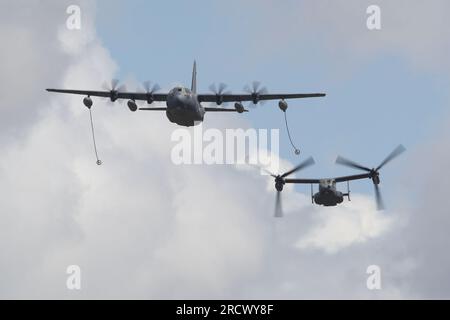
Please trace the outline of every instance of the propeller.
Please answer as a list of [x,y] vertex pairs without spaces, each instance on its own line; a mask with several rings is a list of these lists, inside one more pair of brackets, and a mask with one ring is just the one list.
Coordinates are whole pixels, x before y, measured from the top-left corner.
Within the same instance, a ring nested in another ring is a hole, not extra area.
[[276,198],[275,208],[275,212],[274,217],[278,218],[282,218],[283,216],[282,204],[281,191],[277,191]]
[[251,165],[258,168],[262,170],[268,174],[275,179],[275,187],[277,191],[275,206],[275,212],[274,216],[278,218],[283,217],[282,202],[281,192],[283,191],[284,186],[285,182],[285,178],[295,173],[315,164],[314,158],[310,157],[297,166],[291,170],[283,174],[276,175],[265,169],[256,165]]
[[271,176],[275,178],[275,187],[277,191],[276,201],[275,208],[275,217],[279,218],[283,217],[282,204],[282,200],[281,193],[284,187],[285,182],[285,178],[295,173],[315,164],[314,158],[310,157],[294,168],[287,172],[283,174],[279,175],[273,175]]
[[161,88],[158,83],[154,83],[152,87],[152,81],[146,81],[142,83],[146,93],[154,93],[160,90]]
[[399,145],[386,159],[382,161],[382,162],[376,169],[376,171],[380,170],[383,167],[388,163],[403,153],[406,149],[403,145]]
[[120,85],[119,86],[120,82],[118,79],[112,79],[110,83],[111,84],[105,83],[102,85],[103,89],[110,92],[110,98],[111,102],[115,102],[118,98],[118,93],[126,91],[126,87],[124,84]]
[[372,179],[374,185],[375,197],[377,206],[377,210],[381,211],[385,209],[384,203],[382,197],[379,187],[380,182],[379,171],[383,167],[401,154],[407,149],[402,145],[400,145],[392,151],[381,163],[378,167],[371,169],[367,167],[361,165],[353,161],[347,159],[340,156],[336,159],[336,164],[338,164],[352,168],[368,172],[370,174],[368,178]]
[[161,88],[158,83],[154,83],[152,87],[152,82],[148,81],[146,81],[143,83],[143,87],[145,91],[145,93],[147,97],[147,102],[148,104],[152,104],[154,101],[153,94],[160,90]]
[[378,184],[374,184],[375,197],[377,206],[377,210],[380,211],[385,210],[385,208],[384,204]]
[[209,86],[209,90],[215,94],[216,96],[216,103],[217,105],[221,105],[223,102],[223,95],[231,94],[231,92],[229,91],[224,91],[227,89],[227,85],[224,83],[219,83],[219,85],[217,87],[215,83],[214,83]]
[[310,157],[299,165],[294,168],[280,176],[282,177],[280,178],[285,178],[297,172],[315,164],[314,158]]
[[338,157],[336,160],[336,164],[338,164],[349,167],[355,169],[363,170],[364,171],[371,172],[372,170],[357,163],[347,159],[340,156],[338,156]]
[[247,86],[244,87],[244,91],[252,96],[252,98],[253,106],[249,106],[253,108],[259,103],[263,104],[266,102],[264,101],[260,101],[258,96],[269,93],[266,87],[261,87],[261,83],[258,81],[253,81],[251,87],[247,85]]

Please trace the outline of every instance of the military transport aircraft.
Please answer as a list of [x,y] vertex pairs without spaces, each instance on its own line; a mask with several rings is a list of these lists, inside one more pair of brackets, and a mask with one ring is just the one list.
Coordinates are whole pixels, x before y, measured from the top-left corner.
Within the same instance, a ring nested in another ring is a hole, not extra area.
[[[215,85],[209,88],[214,92],[205,94],[197,93],[197,77],[196,64],[194,61],[191,89],[179,86],[174,88],[167,93],[159,93],[159,86],[155,85],[151,89],[148,83],[145,86],[146,92],[126,92],[123,86],[118,88],[118,81],[113,81],[110,90],[104,91],[75,90],[57,89],[46,89],[51,92],[82,95],[86,96],[83,101],[84,105],[90,109],[93,104],[91,97],[99,97],[108,98],[113,102],[119,99],[128,99],[127,105],[132,112],[139,110],[152,111],[165,111],[167,117],[170,121],[179,125],[187,127],[197,125],[203,121],[205,112],[235,112],[240,113],[247,112],[242,103],[247,101],[251,102],[255,105],[262,101],[271,100],[279,100],[279,106],[284,112],[288,107],[286,99],[291,99],[321,97],[326,95],[322,93],[290,94],[269,94],[265,88],[260,88],[259,82],[254,82],[252,88],[247,88],[246,93],[242,94],[233,94],[229,92],[225,92],[226,86],[221,83],[217,90]],[[215,103],[220,106],[222,103],[235,102],[234,109],[229,108],[204,107],[200,104],[204,102]],[[166,107],[143,107],[139,108],[136,101],[146,101],[150,105],[154,102],[166,102]]]
[[[364,179],[371,179],[374,185],[377,208],[377,210],[384,210],[384,206],[379,188],[380,181],[379,170],[392,160],[398,156],[406,150],[401,144],[376,168],[371,169],[339,156],[336,160],[336,163],[342,165],[361,170],[367,172],[362,174],[339,177],[335,178],[321,179],[288,179],[287,177],[314,164],[314,159],[311,157],[293,169],[281,175],[276,175],[271,173],[264,169],[267,173],[275,179],[275,187],[277,191],[275,213],[275,217],[282,217],[281,193],[285,184],[289,183],[300,184],[311,184],[311,198],[313,204],[322,205],[327,207],[336,206],[343,202],[345,196],[350,202],[350,194],[349,181]],[[347,194],[337,190],[336,184],[341,182],[347,182]],[[319,191],[314,194],[313,187],[314,183],[319,185]]]

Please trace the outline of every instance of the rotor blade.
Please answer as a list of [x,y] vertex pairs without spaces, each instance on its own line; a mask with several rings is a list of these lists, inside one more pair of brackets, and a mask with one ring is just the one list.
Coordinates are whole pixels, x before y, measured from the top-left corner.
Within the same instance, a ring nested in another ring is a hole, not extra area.
[[112,79],[111,82],[111,90],[116,90],[117,87],[119,83],[119,80],[117,79]]
[[257,165],[249,164],[247,164],[255,168],[263,171],[267,174],[273,177],[274,178],[276,178],[276,175],[272,173],[266,169]]
[[258,165],[249,163],[249,159],[247,155],[246,160],[247,165],[248,165],[256,169],[264,171],[265,173],[273,177],[274,178],[276,178],[276,175],[272,173],[268,170]]
[[382,167],[404,152],[406,150],[404,146],[403,145],[399,145],[382,163],[377,167],[376,171],[380,170]]
[[151,94],[155,93],[161,89],[159,85],[160,84],[154,83],[153,86],[151,84],[153,83],[150,81],[144,81],[142,85],[145,90],[146,95],[147,94]]
[[277,218],[282,218],[283,216],[282,206],[281,193],[280,191],[277,191],[275,207],[275,212],[274,216]]
[[[265,87],[261,88],[258,92],[258,95],[264,95],[268,94],[268,89]],[[260,100],[259,103],[262,105],[266,105],[264,104],[268,101],[264,100]]]
[[144,83],[142,84],[145,90],[145,93],[149,93],[151,89],[151,82],[149,81],[144,81],[146,82],[142,82]]
[[106,91],[111,91],[110,84],[106,83],[108,82],[103,82],[101,86],[102,89]]
[[340,156],[338,156],[335,163],[338,164],[349,167],[362,170],[364,171],[371,172],[371,169],[370,169],[359,164],[350,160],[344,158]]
[[253,91],[254,93],[258,92],[258,90],[261,84],[259,81],[253,81],[252,84]]
[[220,83],[218,89],[218,93],[221,94],[222,94],[227,87],[228,86],[224,83]]
[[115,90],[118,92],[126,92],[127,90],[126,85],[124,84],[120,86]]
[[268,94],[268,89],[265,87],[261,88],[258,92],[258,94],[263,95]]
[[[117,93],[120,92],[124,92],[126,91],[126,87],[125,85],[121,85],[119,88],[118,86],[120,82],[118,79],[112,79],[108,85],[108,82],[104,82],[102,85],[102,88],[106,91],[110,92],[112,94],[113,92]],[[110,100],[106,103],[108,103],[108,105],[112,106],[114,105],[113,101]]]
[[294,173],[312,165],[316,163],[312,157],[310,157],[302,163],[293,169],[289,171],[282,175],[280,176],[283,178],[284,178]]
[[209,86],[209,90],[215,94],[217,94],[217,91],[216,84],[214,83]]
[[121,85],[119,88],[118,86],[120,82],[118,79],[112,79],[110,83],[108,84],[107,82],[103,82],[102,87],[105,91],[118,91],[116,92],[122,91],[126,91],[126,89],[125,85]]
[[375,184],[374,183],[375,194],[377,209],[379,211],[381,211],[385,209],[385,208],[381,194],[379,187],[379,185]]
[[155,83],[152,88],[151,91],[151,93],[155,93],[161,90],[161,88],[158,83]]

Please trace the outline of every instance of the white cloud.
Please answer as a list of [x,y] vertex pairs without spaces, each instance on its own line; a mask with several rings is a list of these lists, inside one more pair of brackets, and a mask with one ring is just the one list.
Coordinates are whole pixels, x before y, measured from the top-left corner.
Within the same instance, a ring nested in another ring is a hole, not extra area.
[[389,216],[379,211],[377,211],[373,203],[373,199],[368,199],[364,196],[356,194],[353,201],[334,208],[323,210],[317,213],[318,216],[315,224],[308,233],[299,239],[296,245],[301,249],[317,248],[331,254],[355,244],[361,244],[374,238],[380,237],[385,232],[392,228],[393,216]]
[[[87,24],[86,33],[77,41],[56,27],[65,8],[48,4],[54,14],[26,23],[10,24],[9,28],[35,39],[29,49],[38,54],[37,62],[26,52],[27,69],[34,70],[33,90],[14,100],[21,88],[12,84],[6,107],[2,100],[2,111],[15,115],[7,121],[24,129],[22,135],[1,144],[0,184],[2,223],[0,227],[0,296],[4,298],[331,298],[370,298],[433,295],[432,285],[410,286],[411,274],[434,257],[433,249],[422,253],[427,259],[418,259],[413,249],[422,248],[420,240],[431,239],[424,248],[430,249],[440,238],[445,245],[445,223],[438,227],[438,233],[421,235],[419,226],[409,235],[414,248],[396,238],[395,231],[405,231],[395,223],[392,212],[378,213],[373,210],[373,198],[355,194],[352,202],[331,210],[311,206],[309,197],[289,186],[282,194],[286,216],[283,220],[273,220],[274,191],[272,181],[256,173],[225,166],[174,166],[170,164],[170,134],[175,127],[161,114],[129,113],[124,105],[116,104],[112,107],[100,99],[95,100],[94,111],[100,154],[105,165],[96,167],[92,149],[88,114],[79,97],[58,96],[40,93],[46,85],[94,88],[114,75],[117,65]],[[366,266],[374,263],[382,265],[386,277],[385,290],[377,295],[365,289]],[[66,267],[73,264],[82,266],[82,292],[69,292],[65,287]],[[205,125],[222,128],[248,125],[235,115],[209,118]],[[25,121],[13,119],[29,108],[30,100],[39,112]],[[37,24],[54,31],[48,39],[32,32]],[[12,77],[19,65],[2,74],[2,83]],[[443,207],[436,206],[433,222],[441,218]],[[51,73],[41,62],[52,59]],[[438,294],[448,296],[448,288],[443,288]],[[282,169],[292,166],[281,160]],[[11,54],[9,61],[21,61],[21,55],[16,60]],[[445,272],[432,264],[443,277]],[[68,54],[68,46],[77,50]]]

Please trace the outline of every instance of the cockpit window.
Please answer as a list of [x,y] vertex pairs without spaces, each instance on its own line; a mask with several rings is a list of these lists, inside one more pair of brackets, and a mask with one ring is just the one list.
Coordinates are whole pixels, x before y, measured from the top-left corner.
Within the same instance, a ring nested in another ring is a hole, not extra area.
[[192,92],[188,89],[183,87],[175,87],[172,91],[174,92],[178,92],[184,94],[189,94]]
[[323,186],[336,186],[336,181],[333,179],[323,179],[325,180],[321,180],[320,184]]

